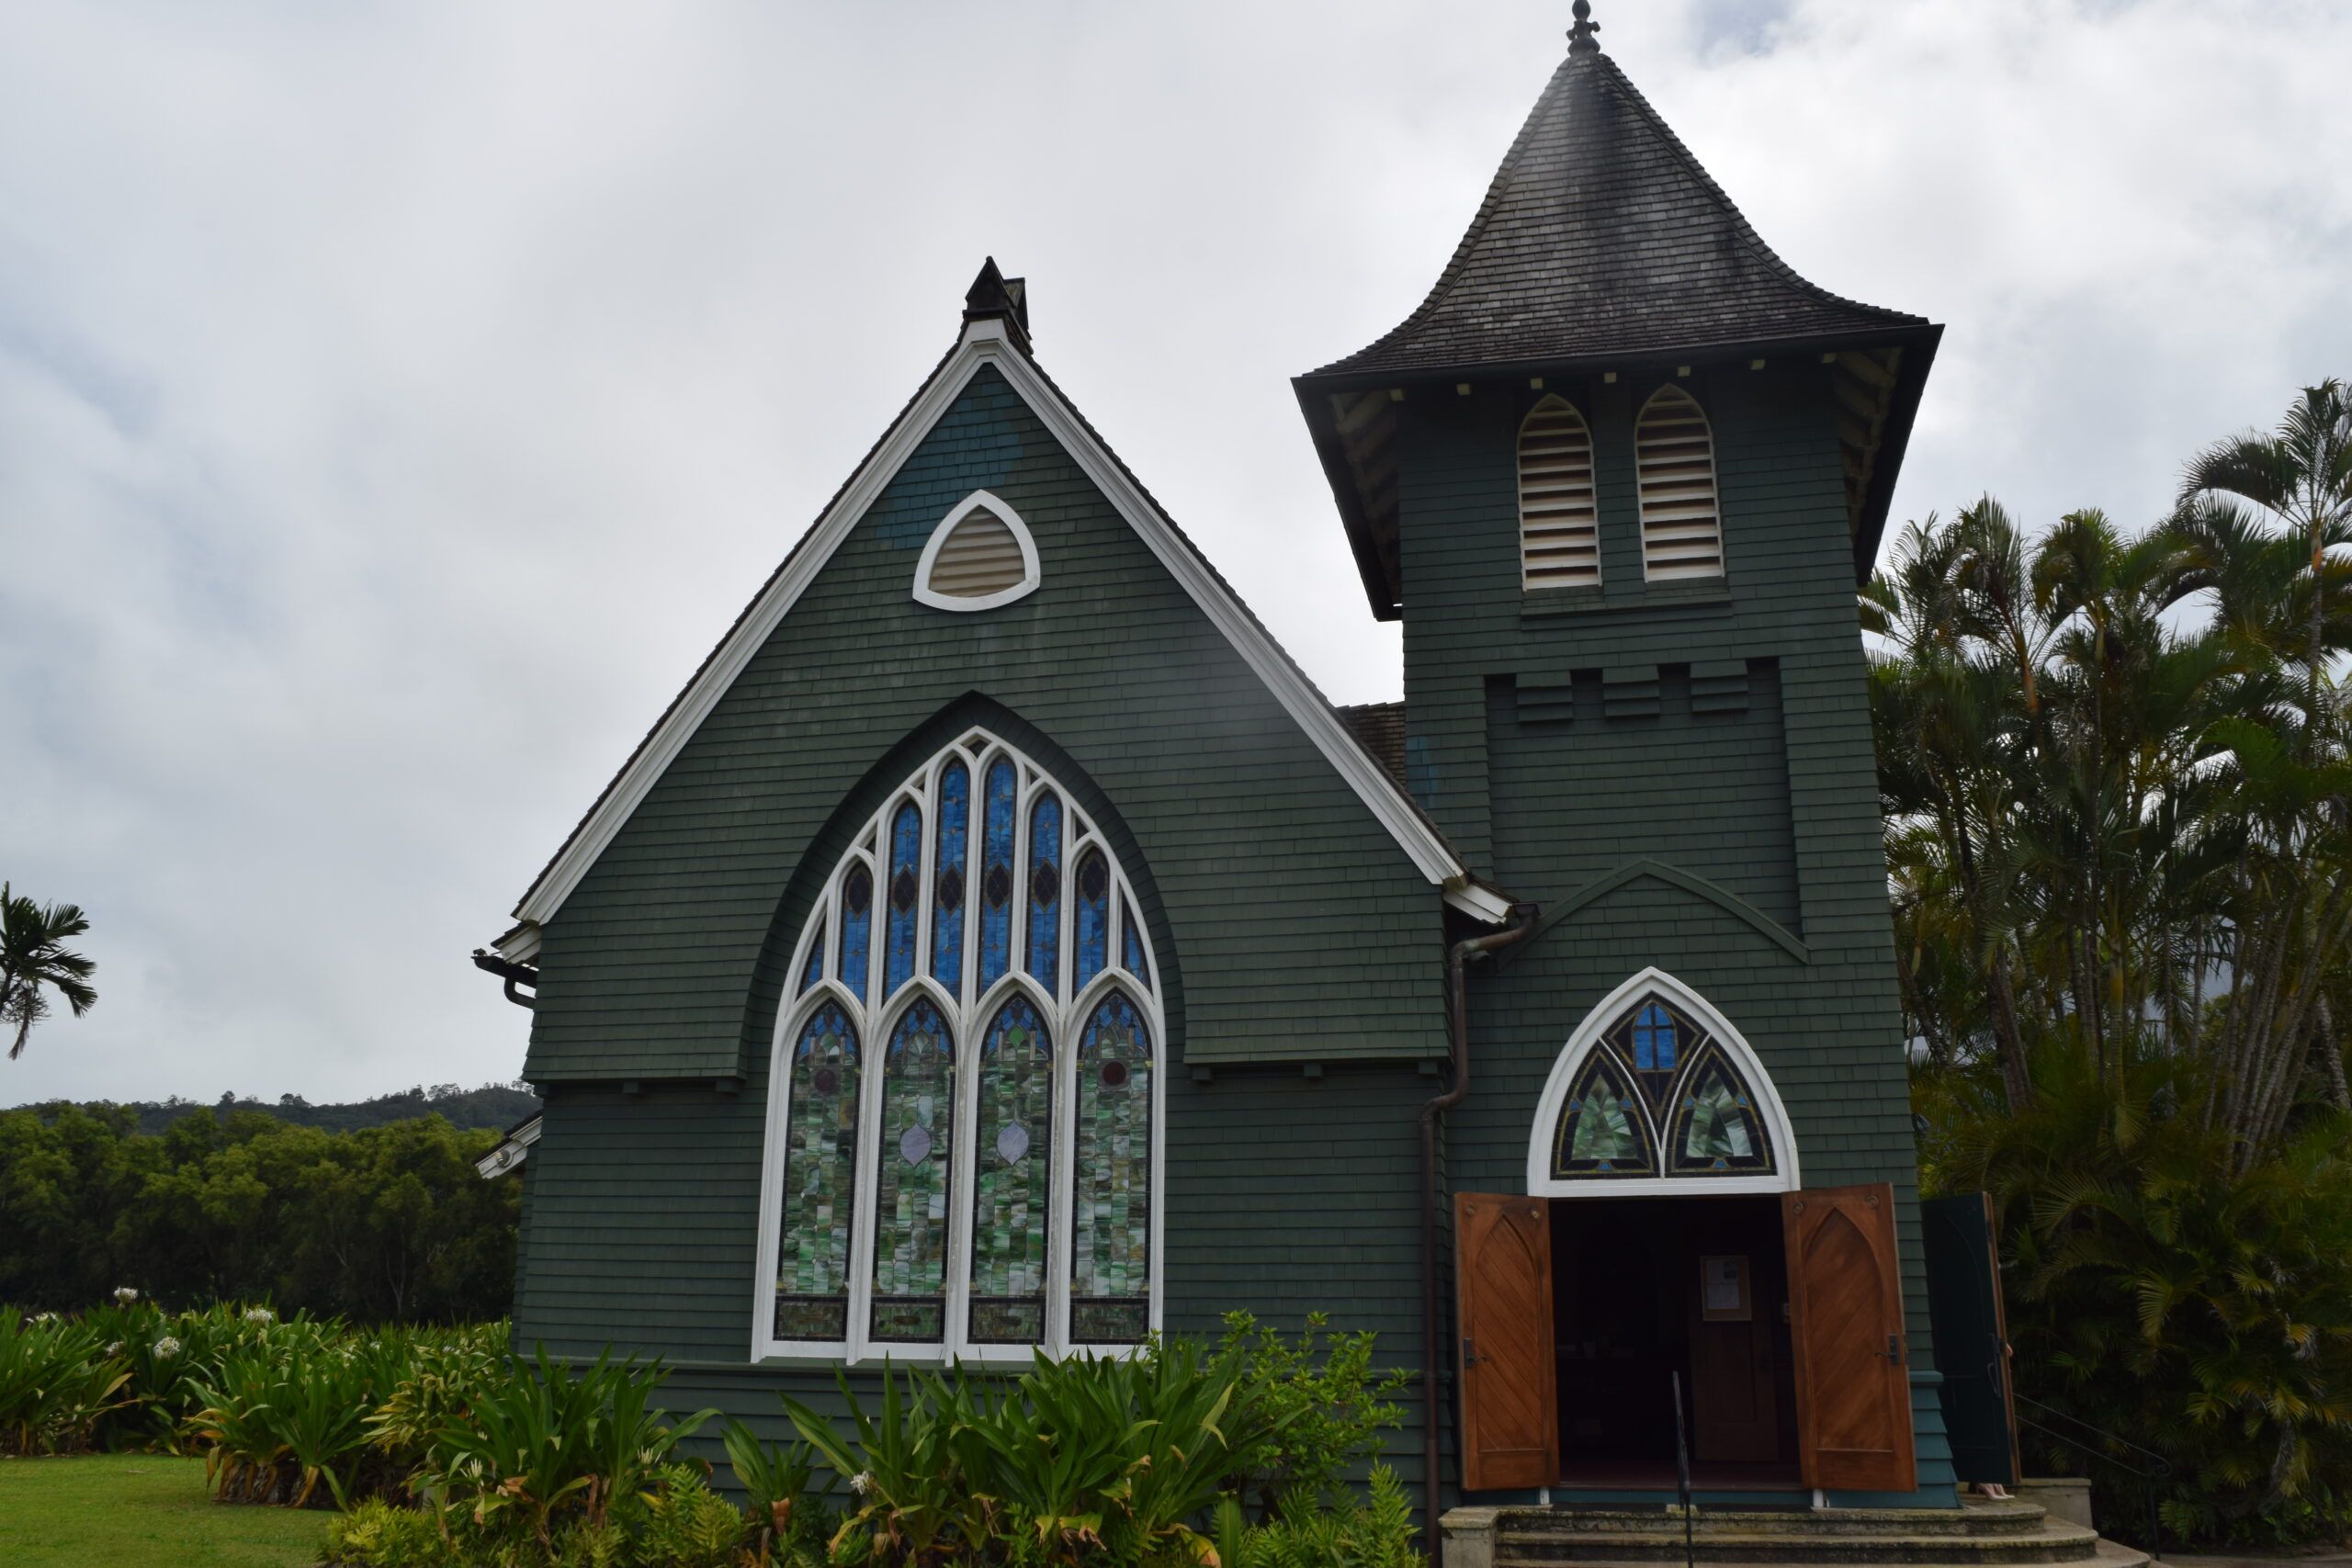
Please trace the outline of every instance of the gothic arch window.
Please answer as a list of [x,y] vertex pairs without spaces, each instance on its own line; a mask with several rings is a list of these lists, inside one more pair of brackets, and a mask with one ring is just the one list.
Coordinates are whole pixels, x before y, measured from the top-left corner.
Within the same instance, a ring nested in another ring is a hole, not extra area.
[[1598,586],[1600,581],[1591,433],[1579,411],[1557,395],[1547,394],[1533,406],[1521,425],[1518,441],[1518,473],[1524,588],[1531,590]]
[[1645,406],[1636,423],[1636,466],[1645,580],[1653,581],[1720,577],[1724,573],[1718,490],[1711,427],[1697,400],[1681,387],[1670,384],[1659,388]]
[[1658,1191],[1787,1190],[1796,1188],[1796,1149],[1786,1114],[1761,1064],[1734,1027],[1697,993],[1654,967],[1624,982],[1588,1015],[1559,1055],[1538,1107],[1527,1172],[1530,1194],[1565,1196],[1634,1186]]
[[827,879],[797,945],[772,1068],[754,1353],[848,1359],[934,1356],[1025,1360],[1036,1351],[1133,1347],[1159,1325],[1163,1021],[1149,934],[1137,917],[1140,902],[1114,852],[1062,784],[997,736],[975,729],[927,762],[857,832]]

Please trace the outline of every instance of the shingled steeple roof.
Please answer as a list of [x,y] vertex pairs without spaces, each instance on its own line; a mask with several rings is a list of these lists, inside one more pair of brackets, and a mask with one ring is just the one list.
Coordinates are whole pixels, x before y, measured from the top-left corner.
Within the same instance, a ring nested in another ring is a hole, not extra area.
[[1585,34],[1561,62],[1499,167],[1476,216],[1427,299],[1404,322],[1366,348],[1312,374],[1419,372],[1840,337],[1928,325],[1924,318],[1845,299],[1804,279],[1770,249],[1612,60]]
[[1849,300],[1806,280],[1772,251],[1598,42],[1586,0],[1577,0],[1570,46],[1512,143],[1453,256],[1418,310],[1367,348],[1295,378],[1295,388],[1339,503],[1375,615],[1401,614],[1394,407],[1412,384],[1465,382],[1498,373],[1574,373],[1817,352],[1833,367],[1857,574],[1867,577],[1927,370],[1942,330],[1923,317]]

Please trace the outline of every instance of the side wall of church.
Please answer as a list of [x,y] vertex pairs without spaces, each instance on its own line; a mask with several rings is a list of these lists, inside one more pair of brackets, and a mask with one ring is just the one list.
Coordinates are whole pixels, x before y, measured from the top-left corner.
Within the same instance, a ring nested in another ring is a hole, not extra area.
[[[1406,406],[1402,473],[1408,782],[1427,810],[1505,886],[1555,912],[1541,935],[1473,980],[1476,1089],[1450,1125],[1448,1183],[1454,1190],[1522,1192],[1535,1102],[1568,1035],[1610,989],[1653,964],[1701,991],[1736,1025],[1765,1063],[1792,1116],[1805,1187],[1893,1182],[1910,1338],[1921,1489],[1948,1504],[1952,1478],[1936,1400],[1917,1209],[1916,1174],[1867,696],[1830,387],[1822,367],[1794,363],[1704,371],[1679,383],[1698,396],[1714,428],[1726,567],[1723,580],[1646,587],[1641,559],[1632,428],[1644,399],[1672,372],[1548,385],[1584,410],[1594,434],[1603,580],[1599,593],[1521,591],[1515,433],[1538,393],[1525,382],[1415,392]],[[1612,878],[1647,861],[1668,866],[1705,887],[1635,873],[1603,893]]]
[[[723,1097],[704,1085],[652,1085],[629,1097],[614,1088],[560,1087],[546,1102],[544,1132],[526,1168],[532,1191],[515,1313],[516,1344],[590,1358],[605,1347],[662,1356],[673,1372],[660,1400],[675,1413],[713,1406],[748,1421],[772,1441],[792,1438],[777,1393],[828,1410],[840,1403],[831,1370],[748,1365],[759,1206],[759,1149],[768,1083],[764,1059],[738,1094]],[[1167,1079],[1165,1321],[1170,1330],[1214,1337],[1236,1308],[1295,1335],[1309,1312],[1329,1312],[1338,1330],[1377,1330],[1379,1365],[1418,1364],[1419,1310],[1416,1156],[1419,1112],[1434,1082],[1407,1065],[1333,1064],[1316,1080],[1297,1067],[1217,1068],[1205,1082],[1181,1068]],[[1405,1431],[1386,1457],[1412,1487],[1419,1483],[1419,1404],[1408,1394]],[[714,1432],[695,1448],[728,1475]],[[852,1384],[869,1404],[879,1385],[869,1372]]]

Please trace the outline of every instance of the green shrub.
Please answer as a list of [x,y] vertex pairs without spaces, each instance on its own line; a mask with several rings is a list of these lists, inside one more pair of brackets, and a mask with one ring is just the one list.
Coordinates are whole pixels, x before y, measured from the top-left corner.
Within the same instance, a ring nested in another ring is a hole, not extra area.
[[1383,1452],[1382,1432],[1399,1427],[1404,1414],[1394,1399],[1409,1382],[1403,1371],[1374,1371],[1374,1332],[1329,1334],[1327,1314],[1310,1314],[1295,1345],[1243,1310],[1227,1314],[1219,1355],[1240,1361],[1242,1382],[1267,1409],[1276,1429],[1263,1461],[1232,1478],[1231,1485],[1263,1523],[1295,1498],[1309,1510],[1353,1503],[1344,1478]]
[[845,1440],[824,1416],[786,1397],[786,1409],[801,1435],[852,1485],[851,1512],[832,1541],[831,1562],[888,1563],[974,1559],[1026,1562],[1189,1563],[1205,1560],[1210,1543],[1194,1528],[1216,1498],[1224,1478],[1266,1465],[1281,1422],[1244,1378],[1244,1359],[1235,1354],[1210,1359],[1195,1341],[1155,1341],[1136,1357],[1040,1359],[1009,1389],[963,1371],[885,1373],[879,1414],[870,1416],[842,1379],[852,1436]]
[[326,1561],[332,1564],[349,1564],[358,1568],[452,1568],[467,1560],[462,1549],[446,1540],[435,1516],[416,1509],[398,1507],[380,1498],[366,1499],[331,1525]]
[[723,1441],[732,1472],[746,1494],[746,1506],[754,1526],[752,1548],[761,1560],[820,1562],[836,1524],[828,1502],[838,1479],[831,1472],[819,1468],[816,1450],[805,1441],[786,1446],[766,1445],[742,1422],[729,1418],[723,1430]]
[[1217,1545],[1222,1568],[1421,1568],[1426,1561],[1416,1545],[1411,1500],[1392,1469],[1378,1463],[1371,1469],[1369,1504],[1333,1507],[1309,1505],[1305,1491],[1293,1492],[1275,1519],[1257,1526],[1247,1525],[1240,1501],[1230,1496],[1221,1505],[1217,1523]]
[[26,1321],[10,1308],[0,1308],[0,1453],[31,1454],[72,1451],[89,1446],[102,1419],[123,1402],[122,1391],[131,1374],[119,1354],[110,1354],[97,1330],[46,1313]]

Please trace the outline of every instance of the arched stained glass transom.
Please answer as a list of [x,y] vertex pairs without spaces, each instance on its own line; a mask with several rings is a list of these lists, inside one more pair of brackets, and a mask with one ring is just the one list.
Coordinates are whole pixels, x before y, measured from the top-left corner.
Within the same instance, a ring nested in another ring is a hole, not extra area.
[[1529,1170],[1530,1192],[1574,1192],[1589,1183],[1629,1182],[1690,1190],[1781,1190],[1795,1186],[1794,1150],[1784,1110],[1749,1047],[1704,1000],[1657,970],[1649,970],[1617,988],[1578,1028],[1556,1065],[1539,1108]]
[[1035,1350],[1139,1344],[1158,1324],[1163,1015],[1139,900],[1114,850],[1064,785],[999,737],[975,729],[929,761],[858,832],[827,881],[793,953],[794,994],[781,1018],[773,1070],[755,1355],[1028,1357]]

